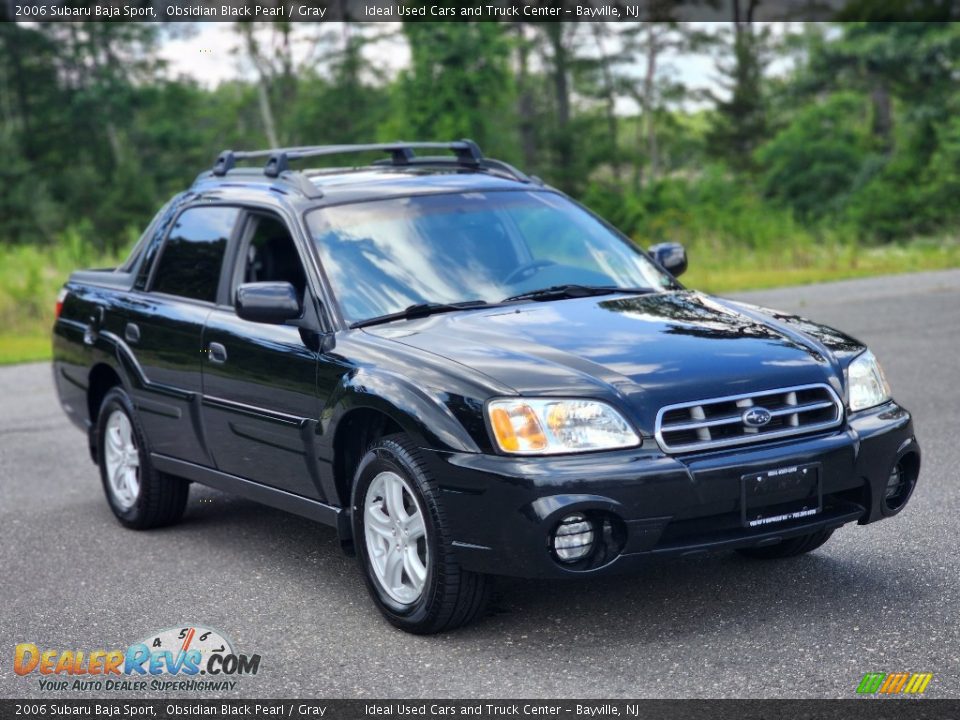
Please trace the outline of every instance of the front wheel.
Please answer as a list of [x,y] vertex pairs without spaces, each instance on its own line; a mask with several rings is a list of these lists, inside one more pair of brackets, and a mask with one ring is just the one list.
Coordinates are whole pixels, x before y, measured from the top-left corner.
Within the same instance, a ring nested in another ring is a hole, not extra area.
[[152,467],[147,449],[147,441],[130,398],[122,388],[113,388],[104,397],[98,417],[97,433],[99,466],[104,489],[110,508],[122,524],[133,529],[144,529],[172,524],[179,521],[185,509],[189,490],[189,481],[161,473]]
[[428,634],[446,631],[469,623],[482,613],[488,600],[490,581],[488,577],[461,569],[454,555],[450,530],[436,490],[414,444],[404,434],[383,437],[371,447],[362,459],[356,471],[352,505],[353,527],[359,561],[372,598],[387,620],[400,629],[417,634]]
[[768,546],[738,549],[737,552],[747,557],[755,559],[780,559],[792,557],[811,552],[826,543],[833,534],[833,530],[823,530],[785,540],[779,543]]

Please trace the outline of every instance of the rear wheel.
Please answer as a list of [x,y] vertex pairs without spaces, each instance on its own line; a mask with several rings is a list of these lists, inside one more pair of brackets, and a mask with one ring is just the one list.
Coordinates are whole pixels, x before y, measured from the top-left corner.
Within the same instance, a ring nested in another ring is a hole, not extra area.
[[144,529],[172,524],[180,520],[184,512],[189,490],[188,481],[161,473],[152,467],[144,433],[129,397],[122,388],[113,388],[105,396],[99,411],[97,433],[99,466],[104,490],[111,509],[120,522],[129,528]]
[[490,578],[464,570],[457,563],[451,544],[451,534],[436,488],[414,444],[403,434],[384,437],[373,444],[362,459],[356,472],[352,506],[353,526],[360,564],[372,598],[387,620],[400,629],[417,634],[444,632],[469,623],[483,612],[488,601]]
[[742,548],[737,550],[740,554],[750,558],[759,559],[780,559],[792,557],[811,552],[825,544],[833,534],[833,530],[822,530],[816,532],[785,540],[776,544],[762,547]]

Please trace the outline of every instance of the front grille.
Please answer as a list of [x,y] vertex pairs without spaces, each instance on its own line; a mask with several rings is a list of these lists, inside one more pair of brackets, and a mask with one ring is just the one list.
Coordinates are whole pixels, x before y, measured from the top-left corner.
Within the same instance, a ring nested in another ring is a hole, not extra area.
[[[840,424],[843,418],[842,404],[835,392],[828,385],[819,384],[793,387],[666,406],[659,411],[656,422],[656,439],[666,453],[678,453],[699,451],[758,442],[830,429]],[[752,425],[744,421],[751,408],[758,408],[751,416],[768,422]]]

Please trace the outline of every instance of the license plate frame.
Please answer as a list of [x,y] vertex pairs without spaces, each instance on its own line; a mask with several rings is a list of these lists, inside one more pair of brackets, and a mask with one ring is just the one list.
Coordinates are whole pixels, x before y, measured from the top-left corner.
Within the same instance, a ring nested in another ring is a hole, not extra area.
[[823,511],[823,488],[822,467],[820,463],[807,463],[780,467],[760,471],[741,476],[741,522],[745,528],[760,529],[792,520],[815,516]]

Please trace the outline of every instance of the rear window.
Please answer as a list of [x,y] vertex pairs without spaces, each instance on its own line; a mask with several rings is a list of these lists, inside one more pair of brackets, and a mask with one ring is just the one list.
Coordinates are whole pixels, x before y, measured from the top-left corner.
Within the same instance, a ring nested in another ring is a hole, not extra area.
[[231,235],[239,213],[238,208],[222,207],[189,208],[180,215],[170,232],[162,251],[152,286],[153,291],[202,301],[215,302],[223,261],[228,240]]
[[142,266],[139,261],[145,254],[161,228],[162,222],[169,212],[171,207],[177,199],[181,196],[177,195],[165,204],[156,214],[142,234],[131,251],[127,259],[119,269],[124,272],[131,272]]

